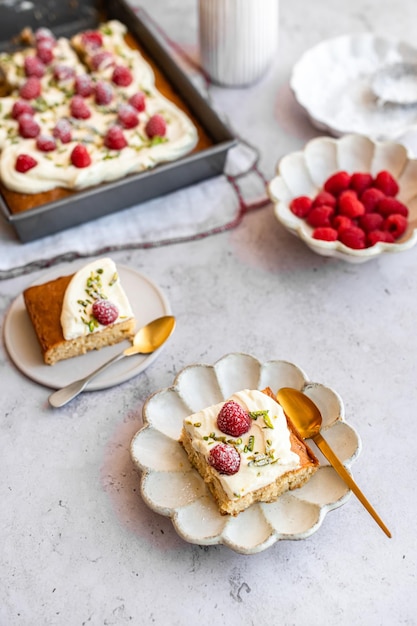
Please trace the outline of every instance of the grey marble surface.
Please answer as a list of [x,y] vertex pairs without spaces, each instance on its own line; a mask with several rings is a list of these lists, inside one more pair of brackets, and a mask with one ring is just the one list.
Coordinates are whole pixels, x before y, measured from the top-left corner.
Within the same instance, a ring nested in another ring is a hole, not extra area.
[[[270,206],[247,215],[238,229],[196,242],[114,254],[115,261],[136,268],[161,285],[179,322],[168,347],[143,374],[115,388],[84,394],[58,412],[47,407],[47,390],[21,375],[0,345],[1,414],[0,419],[1,499],[0,626],[154,624],[159,625],[219,624],[342,625],[414,625],[417,619],[415,522],[417,515],[414,432],[417,397],[415,373],[417,346],[417,249],[356,266],[316,256],[277,224]],[[150,393],[169,385],[178,371],[190,363],[213,363],[226,352],[245,351],[263,360],[287,359],[302,367],[313,380],[329,385],[343,397],[347,417],[361,435],[363,448],[353,474],[394,535],[388,540],[354,497],[327,516],[321,528],[308,539],[296,542],[284,541],[257,555],[241,556],[222,546],[204,547],[187,544],[177,536],[169,520],[150,511],[140,497],[138,479],[129,456],[130,439],[142,425],[141,408]],[[272,176],[278,158],[318,134],[298,109],[287,88],[291,68],[302,52],[322,39],[342,33],[369,30],[414,41],[416,10],[413,0],[381,5],[375,0],[352,0],[342,8],[339,2],[320,0],[307,9],[303,0],[281,1],[279,53],[272,69],[260,84],[245,90],[211,89],[216,106],[230,115],[237,130],[261,149],[263,174]],[[167,0],[146,0],[140,4],[190,53],[197,54],[196,3]],[[43,278],[41,272],[0,282],[0,317],[3,321],[11,303],[32,280]]]

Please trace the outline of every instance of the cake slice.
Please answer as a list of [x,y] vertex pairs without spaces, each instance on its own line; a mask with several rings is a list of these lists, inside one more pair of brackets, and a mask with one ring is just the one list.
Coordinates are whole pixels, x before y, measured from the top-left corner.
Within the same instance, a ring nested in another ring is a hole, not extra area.
[[118,343],[133,336],[136,322],[128,299],[122,287],[115,263],[110,258],[103,258],[88,264],[73,275],[63,276],[43,284],[29,287],[23,293],[25,305],[40,345],[45,363],[51,365],[61,360],[81,355],[89,351]]
[[273,392],[269,388],[263,391],[255,390],[245,390],[235,393],[227,401],[211,406],[188,417],[184,421],[180,442],[183,446],[191,463],[202,476],[215,500],[221,513],[235,516],[255,502],[273,502],[284,492],[300,487],[308,481],[318,468],[319,462],[300,436],[275,399]]

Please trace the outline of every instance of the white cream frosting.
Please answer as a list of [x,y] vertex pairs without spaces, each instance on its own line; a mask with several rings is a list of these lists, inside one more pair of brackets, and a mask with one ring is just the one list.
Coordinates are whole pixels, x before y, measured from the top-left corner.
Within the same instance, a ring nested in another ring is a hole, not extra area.
[[[126,29],[120,22],[112,21],[102,26],[103,48],[117,54],[119,63],[129,67],[133,76],[132,83],[126,87],[112,86],[115,96],[108,106],[95,106],[93,95],[83,99],[93,114],[87,120],[78,120],[69,117],[69,103],[72,93],[58,88],[51,80],[50,73],[41,79],[43,89],[40,99],[34,104],[42,110],[36,111],[34,118],[41,128],[41,134],[50,135],[58,119],[70,119],[73,129],[71,142],[64,144],[58,141],[57,149],[51,152],[43,152],[37,149],[35,139],[23,139],[18,135],[18,122],[9,116],[16,97],[9,96],[1,99],[0,122],[0,178],[7,187],[16,192],[33,194],[61,187],[72,189],[81,189],[121,178],[129,174],[152,168],[158,163],[176,159],[192,150],[197,141],[197,131],[191,121],[177,106],[162,95],[155,87],[153,71],[138,52],[128,47],[124,40]],[[108,128],[115,123],[118,105],[128,101],[129,97],[139,91],[146,93],[146,110],[138,114],[140,124],[132,129],[122,130],[129,145],[120,151],[107,149],[102,142]],[[158,112],[166,119],[167,131],[164,139],[148,139],[145,132],[145,125],[149,118]],[[86,69],[79,61],[66,40],[58,40],[60,57],[63,63],[74,67],[76,74],[86,73]],[[88,167],[78,168],[71,164],[70,155],[77,142],[86,145],[92,161]],[[18,53],[11,63],[0,56],[0,63],[11,83],[18,85],[21,73],[16,72],[16,65],[23,66],[24,54]],[[16,171],[15,166],[18,155],[24,153],[37,160],[37,166],[24,173]],[[110,81],[112,67],[91,74],[94,80]]]
[[[290,434],[282,407],[270,397],[258,390],[242,390],[232,395],[229,399],[235,401],[247,411],[253,414],[251,426],[248,432],[238,437],[232,437],[223,433],[217,426],[217,416],[224,402],[211,406],[188,417],[184,421],[184,427],[192,438],[192,445],[196,451],[208,458],[211,449],[220,441],[232,442],[240,454],[241,461],[239,471],[233,475],[219,474],[219,478],[224,489],[230,499],[236,498],[274,482],[278,477],[289,471],[298,469],[300,465],[300,457],[291,450]],[[262,412],[266,412],[267,418],[263,417]]]
[[133,317],[133,313],[127,296],[121,284],[115,263],[109,258],[102,258],[88,264],[75,273],[67,287],[64,297],[61,316],[61,322],[64,338],[69,340],[100,331],[107,327],[98,323],[92,315],[92,304],[96,299],[104,298],[116,305],[119,315],[114,324]]
[[[9,86],[19,87],[26,81],[26,77],[23,71],[24,61],[27,56],[32,56],[36,53],[33,48],[28,47],[21,51],[18,51],[12,55],[6,53],[0,54],[0,65]],[[77,75],[85,72],[85,68],[80,62],[76,53],[71,46],[69,40],[64,38],[57,38],[54,48],[54,64],[60,64],[73,67]],[[46,90],[51,77],[47,72],[41,79],[42,90]]]

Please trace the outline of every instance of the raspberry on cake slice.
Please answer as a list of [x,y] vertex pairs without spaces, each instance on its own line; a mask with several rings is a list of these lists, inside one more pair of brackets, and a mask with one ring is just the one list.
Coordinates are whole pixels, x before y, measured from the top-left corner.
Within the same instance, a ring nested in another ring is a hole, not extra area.
[[127,296],[121,284],[115,263],[110,258],[102,258],[86,265],[74,274],[60,277],[49,282],[27,288],[23,293],[25,305],[40,345],[45,363],[52,365],[59,361],[83,354],[90,350],[98,349],[132,338],[135,328],[135,319]]
[[226,401],[206,408],[184,419],[180,442],[184,448],[192,465],[202,476],[215,500],[221,514],[237,515],[256,502],[272,502],[285,492],[300,487],[309,480],[318,468],[319,462],[300,436],[276,400],[272,391],[268,388],[263,391],[246,389],[236,393]]

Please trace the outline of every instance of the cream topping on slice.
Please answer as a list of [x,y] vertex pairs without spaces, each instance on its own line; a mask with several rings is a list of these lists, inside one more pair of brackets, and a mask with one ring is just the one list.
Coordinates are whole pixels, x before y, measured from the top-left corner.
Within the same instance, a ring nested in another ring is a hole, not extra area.
[[133,317],[133,313],[127,296],[121,284],[115,263],[109,258],[102,258],[90,263],[75,273],[67,287],[64,297],[61,318],[61,322],[64,338],[70,340],[96,332],[101,331],[107,327],[99,324],[92,314],[92,305],[96,299],[107,299],[117,307],[119,315],[114,324]]
[[194,449],[207,458],[212,448],[221,441],[233,444],[238,451],[241,459],[239,471],[233,475],[218,474],[219,479],[225,491],[230,499],[237,498],[271,483],[286,472],[300,468],[300,457],[291,450],[290,433],[282,407],[270,397],[261,391],[246,389],[233,394],[229,399],[241,405],[251,415],[252,423],[248,432],[236,438],[226,435],[217,426],[217,417],[224,402],[211,406],[184,419],[184,427],[191,437]]

